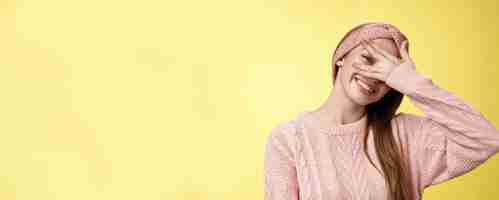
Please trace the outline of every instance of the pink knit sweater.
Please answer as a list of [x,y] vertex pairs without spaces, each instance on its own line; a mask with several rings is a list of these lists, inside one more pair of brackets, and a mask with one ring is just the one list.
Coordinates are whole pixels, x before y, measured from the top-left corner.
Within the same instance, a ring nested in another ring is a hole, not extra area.
[[[345,199],[366,200],[371,199],[382,200],[387,199],[386,188],[383,176],[372,166],[363,152],[362,141],[367,115],[355,122],[336,126],[319,124],[310,113],[312,111],[303,111],[291,120],[283,121],[271,130],[266,143],[264,159],[264,200],[334,200]],[[457,96],[435,85],[430,78],[419,73],[414,69],[406,67],[396,67],[384,83],[410,97],[412,103],[424,112],[424,116],[400,112],[391,120],[394,137],[398,145],[402,144],[404,155],[410,166],[409,175],[411,179],[407,186],[411,188],[413,199],[419,200],[425,188],[451,179],[469,172],[499,152],[499,130],[477,110]],[[371,131],[368,140],[368,151],[376,166],[381,170],[374,148]]]

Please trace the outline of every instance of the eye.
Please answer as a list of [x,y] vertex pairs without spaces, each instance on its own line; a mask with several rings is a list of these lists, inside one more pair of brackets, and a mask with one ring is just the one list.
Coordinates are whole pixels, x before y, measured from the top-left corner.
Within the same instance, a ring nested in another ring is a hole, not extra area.
[[372,63],[373,60],[369,55],[365,54],[361,54],[361,58],[369,63]]
[[368,56],[370,55],[362,54],[360,56],[363,60],[368,61],[370,61],[372,59]]

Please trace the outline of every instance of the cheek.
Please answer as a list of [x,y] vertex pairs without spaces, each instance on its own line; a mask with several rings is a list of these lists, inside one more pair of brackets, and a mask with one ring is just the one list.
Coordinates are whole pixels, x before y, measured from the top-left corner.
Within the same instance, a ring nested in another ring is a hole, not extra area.
[[350,78],[352,71],[351,73],[351,69],[346,66],[344,67],[343,67],[341,76],[341,80],[343,84],[344,84],[348,83],[349,79],[349,76]]

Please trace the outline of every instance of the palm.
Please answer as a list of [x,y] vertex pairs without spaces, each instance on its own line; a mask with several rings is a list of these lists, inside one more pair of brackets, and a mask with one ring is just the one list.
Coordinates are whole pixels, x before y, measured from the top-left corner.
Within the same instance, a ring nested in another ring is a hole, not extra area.
[[359,64],[354,64],[353,66],[358,68],[362,71],[360,73],[366,76],[377,79],[382,81],[386,81],[388,75],[392,72],[395,67],[408,67],[415,68],[415,66],[407,51],[407,40],[403,42],[399,51],[402,58],[400,59],[394,56],[382,49],[378,47],[370,41],[362,40],[361,43],[362,47],[366,49],[377,61],[374,65],[369,67]]

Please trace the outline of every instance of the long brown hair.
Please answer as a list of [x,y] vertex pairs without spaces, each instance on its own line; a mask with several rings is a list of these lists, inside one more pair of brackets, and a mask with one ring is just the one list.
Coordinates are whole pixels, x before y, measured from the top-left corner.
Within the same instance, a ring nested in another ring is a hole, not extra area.
[[[381,173],[381,171],[376,167],[368,153],[367,148],[367,141],[369,134],[369,128],[371,128],[373,133],[373,137],[376,153],[381,166],[387,187],[388,197],[389,200],[411,200],[412,195],[409,184],[410,182],[408,174],[407,175],[408,167],[403,156],[402,147],[397,145],[392,133],[391,120],[394,116],[403,99],[403,94],[391,88],[383,98],[376,102],[366,106],[367,114],[367,127],[365,137],[363,138],[364,148],[363,146],[364,152],[373,166]],[[355,27],[346,34],[340,41],[337,46],[333,56],[338,48],[342,43],[353,31],[361,28],[370,23],[365,23]],[[332,63],[337,70],[333,70],[333,85],[337,77],[338,67],[336,63]]]

